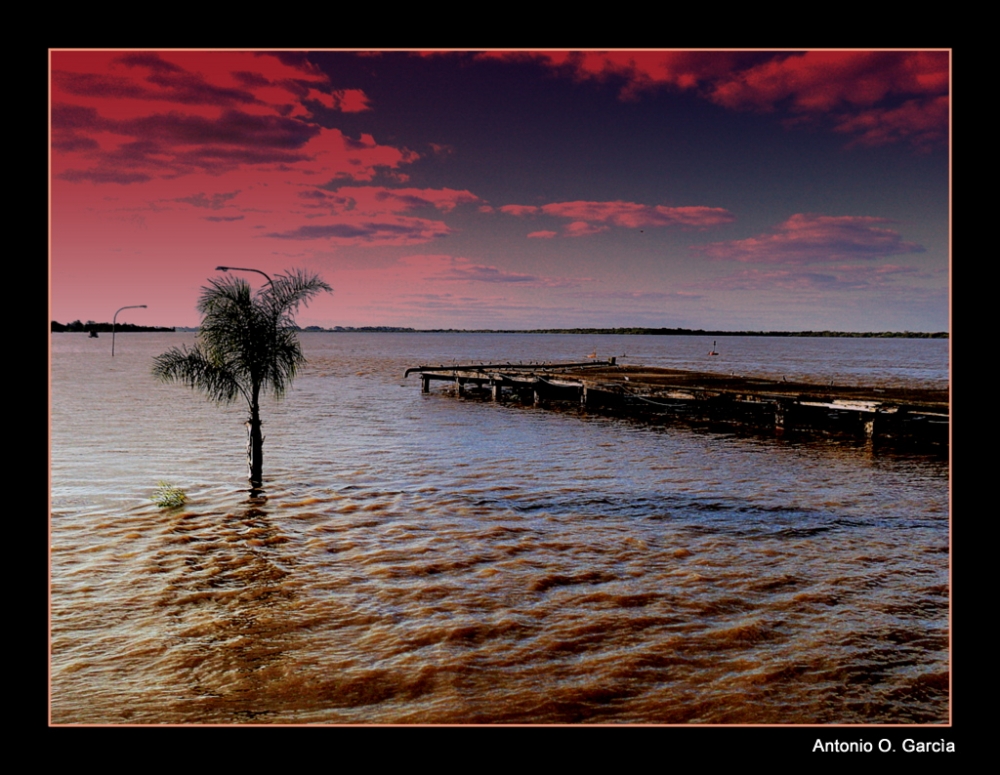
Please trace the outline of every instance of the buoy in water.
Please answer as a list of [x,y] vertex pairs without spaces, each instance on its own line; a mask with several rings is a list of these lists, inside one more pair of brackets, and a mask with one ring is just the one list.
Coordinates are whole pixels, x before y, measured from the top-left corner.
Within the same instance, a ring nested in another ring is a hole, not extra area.
[[719,354],[716,350],[716,341],[713,341],[713,345],[711,351],[707,354],[710,356],[716,356]]

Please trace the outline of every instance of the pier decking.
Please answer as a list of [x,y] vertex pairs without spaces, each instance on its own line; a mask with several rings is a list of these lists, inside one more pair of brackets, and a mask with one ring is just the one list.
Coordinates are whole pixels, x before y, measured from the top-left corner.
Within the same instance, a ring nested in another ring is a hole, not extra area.
[[871,440],[877,437],[924,440],[939,444],[948,443],[949,393],[945,390],[843,386],[783,381],[632,365],[621,365],[612,360],[574,363],[489,363],[411,367],[403,374],[420,373],[422,392],[429,392],[432,380],[453,384],[458,396],[474,394],[497,401],[512,399],[538,404],[575,402],[582,408],[648,416],[684,416],[733,424],[772,428],[779,433],[795,430],[859,434]]

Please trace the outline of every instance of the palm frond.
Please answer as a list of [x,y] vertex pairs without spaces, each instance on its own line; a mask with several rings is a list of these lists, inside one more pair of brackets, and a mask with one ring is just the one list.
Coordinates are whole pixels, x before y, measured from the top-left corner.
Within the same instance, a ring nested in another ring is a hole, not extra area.
[[328,292],[332,290],[328,284],[321,280],[318,275],[299,269],[276,276],[266,291],[272,311],[277,314],[295,314],[301,304],[307,304],[310,299],[322,292]]
[[198,345],[191,351],[176,349],[157,357],[153,374],[162,379],[180,381],[200,390],[216,401],[229,402],[242,394],[251,406],[261,392],[272,392],[277,398],[285,394],[304,359],[295,328],[295,315],[299,307],[323,291],[333,290],[318,275],[298,269],[277,275],[274,280],[255,294],[244,279],[230,275],[212,278],[202,290],[197,307],[203,316],[198,335]]
[[236,375],[223,364],[214,362],[196,345],[191,351],[184,347],[172,349],[154,358],[153,375],[164,382],[180,382],[205,394],[209,399],[222,404],[232,403],[241,395],[246,395]]

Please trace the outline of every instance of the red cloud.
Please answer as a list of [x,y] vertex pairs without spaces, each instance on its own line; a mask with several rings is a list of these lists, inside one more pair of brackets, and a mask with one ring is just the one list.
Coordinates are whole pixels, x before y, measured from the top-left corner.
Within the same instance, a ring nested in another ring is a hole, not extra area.
[[821,51],[797,54],[767,62],[716,81],[711,91],[711,100],[726,107],[740,109],[773,110],[778,103],[788,100],[794,112],[825,112],[846,106],[872,107],[890,95],[934,97],[948,93],[949,57],[947,52],[851,52]]
[[593,79],[603,81],[614,78],[624,82],[621,92],[622,99],[633,99],[643,91],[666,85],[680,89],[692,89],[707,81],[726,76],[735,70],[748,67],[762,60],[762,54],[751,52],[658,51],[645,51],[563,52],[486,52],[476,56],[480,58],[497,58],[512,61],[532,60],[566,73],[579,80]]
[[350,111],[367,109],[367,98],[360,90],[333,89],[328,77],[301,56],[232,52],[67,52],[52,52],[52,84],[53,172],[56,178],[69,181],[140,183],[203,172],[215,175],[239,169],[281,173],[281,177],[319,175],[370,181],[379,169],[393,170],[420,157],[408,150],[378,145],[370,135],[356,140],[313,122],[311,105]]
[[548,239],[556,237],[558,233],[554,231],[543,230],[539,231],[532,232],[527,235],[528,238],[537,238]]
[[774,233],[736,241],[712,243],[704,246],[693,246],[691,249],[713,259],[731,260],[756,263],[797,264],[864,259],[876,259],[892,255],[923,252],[925,248],[914,243],[904,241],[897,232],[874,225],[890,222],[885,219],[865,216],[823,216],[812,214],[796,214],[778,226]]
[[[810,52],[772,61],[716,81],[711,90],[712,101],[729,108],[768,111],[785,104],[792,113],[805,117],[825,118],[830,113],[837,131],[860,134],[856,144],[875,145],[905,140],[921,148],[946,140],[948,124],[947,96],[949,91],[950,61],[948,52]],[[900,98],[909,98],[901,108],[896,105]]]
[[432,207],[443,212],[451,212],[457,205],[480,202],[479,198],[466,190],[401,188],[397,189],[375,186],[344,186],[330,192],[322,189],[306,189],[299,194],[305,207],[328,209],[333,212],[378,213],[411,211],[423,207]]
[[362,112],[370,109],[368,98],[362,90],[352,89],[338,90],[331,93],[331,100],[333,104],[328,106],[343,112]]
[[137,117],[150,111],[147,102],[165,102],[184,107],[185,111],[209,115],[221,108],[241,106],[255,114],[310,115],[304,103],[316,100],[329,108],[337,108],[339,103],[355,109],[364,96],[359,90],[334,91],[328,77],[305,59],[249,52],[207,52],[189,51],[135,52],[65,51],[52,53],[53,102],[78,98],[115,99],[115,118]]
[[[579,80],[620,81],[622,99],[637,99],[643,92],[665,87],[678,90],[694,90],[719,105],[733,110],[787,110],[797,117],[833,118],[837,131],[860,132],[859,143],[868,145],[906,140],[920,147],[945,139],[949,120],[940,103],[949,93],[950,56],[948,51],[834,51],[782,52],[646,51],[640,52],[614,51],[610,52],[486,52],[477,57],[536,62]],[[898,109],[899,100],[906,100],[906,110]]]

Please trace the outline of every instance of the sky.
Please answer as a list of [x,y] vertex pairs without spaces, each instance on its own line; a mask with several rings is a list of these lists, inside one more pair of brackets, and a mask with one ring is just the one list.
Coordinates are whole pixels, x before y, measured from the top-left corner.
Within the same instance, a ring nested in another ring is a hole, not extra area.
[[[147,304],[121,313],[118,321],[157,326],[197,326],[200,290],[221,265],[253,268],[273,276],[293,268],[315,272],[334,288],[298,313],[299,325],[482,329],[643,326],[730,330],[944,331],[949,329],[950,191],[950,52],[945,50],[695,51],[380,51],[50,50],[50,319],[108,322],[122,306]],[[240,272],[255,288],[265,281],[258,273]]]

